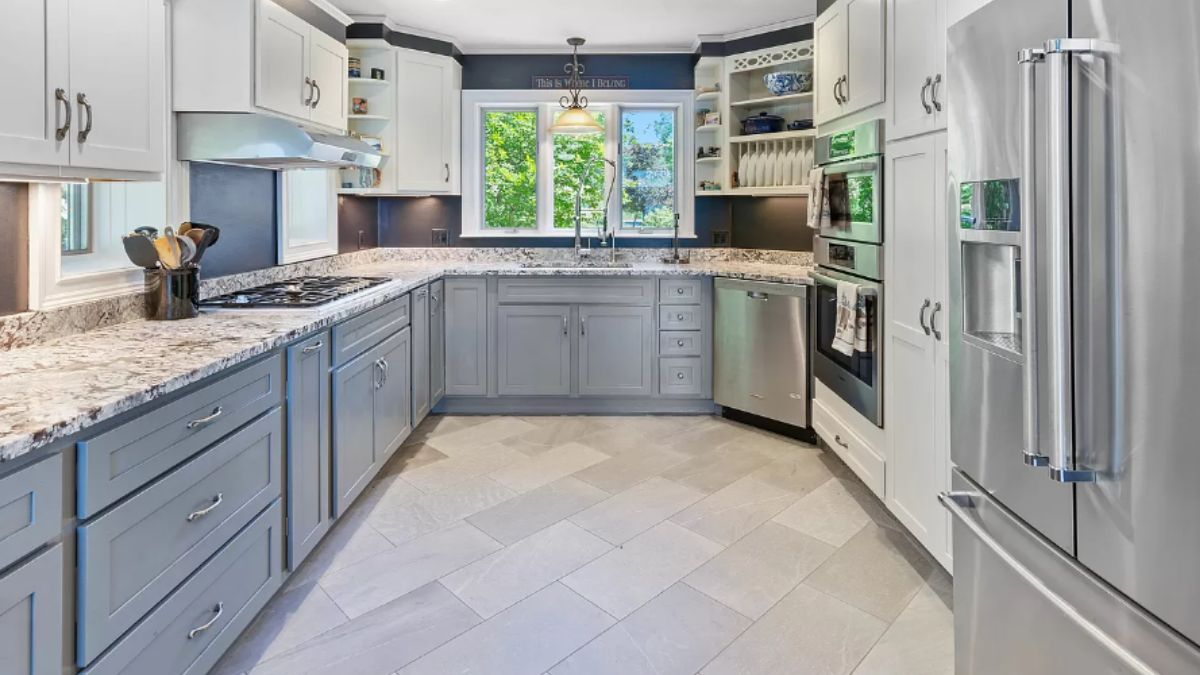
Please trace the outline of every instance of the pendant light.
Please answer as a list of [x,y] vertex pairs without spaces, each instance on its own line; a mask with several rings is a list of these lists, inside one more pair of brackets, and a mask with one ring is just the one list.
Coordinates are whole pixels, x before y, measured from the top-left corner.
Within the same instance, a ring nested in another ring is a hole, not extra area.
[[572,61],[564,65],[564,70],[569,76],[567,86],[569,94],[560,98],[560,105],[564,110],[550,127],[551,134],[580,135],[603,133],[603,128],[586,109],[588,102],[586,96],[580,95],[583,85],[581,77],[585,69],[578,62],[578,48],[586,42],[583,38],[573,37],[566,41],[572,48]]

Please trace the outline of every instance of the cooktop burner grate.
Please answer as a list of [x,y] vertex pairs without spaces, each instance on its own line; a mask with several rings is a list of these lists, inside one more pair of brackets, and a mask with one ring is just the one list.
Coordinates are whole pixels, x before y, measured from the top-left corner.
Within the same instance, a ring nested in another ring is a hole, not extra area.
[[318,306],[386,282],[388,278],[374,277],[306,276],[246,289],[204,300],[201,305],[209,307],[242,308],[293,308]]

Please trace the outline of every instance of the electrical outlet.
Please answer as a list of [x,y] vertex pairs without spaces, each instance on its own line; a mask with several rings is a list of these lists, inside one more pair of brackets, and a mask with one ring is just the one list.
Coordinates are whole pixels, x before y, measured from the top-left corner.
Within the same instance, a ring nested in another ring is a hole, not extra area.
[[729,246],[729,231],[713,230],[711,234],[712,242],[712,246]]
[[365,230],[358,230],[357,235],[357,246],[358,250],[364,249],[365,245]]
[[434,228],[432,231],[432,242],[433,246],[448,246],[448,231],[444,228]]

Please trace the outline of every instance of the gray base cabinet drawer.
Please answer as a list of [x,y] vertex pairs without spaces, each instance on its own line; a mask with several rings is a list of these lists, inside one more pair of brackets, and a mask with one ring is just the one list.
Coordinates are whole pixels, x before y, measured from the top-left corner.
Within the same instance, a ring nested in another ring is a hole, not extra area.
[[655,282],[651,279],[633,278],[609,278],[557,277],[551,278],[517,277],[513,278],[501,278],[498,283],[498,299],[500,303],[535,304],[541,303],[564,304],[613,304],[646,306],[653,303]]
[[698,331],[661,331],[659,338],[659,354],[666,356],[699,356],[702,352],[702,333]]
[[78,514],[80,518],[88,518],[147,483],[281,402],[283,398],[283,357],[277,355],[250,366],[100,435],[79,443],[77,448],[79,481]]
[[699,302],[703,296],[703,289],[704,279],[686,279],[664,278],[659,280],[659,299],[661,303],[692,303]]
[[700,305],[691,305],[669,306],[659,306],[659,327],[663,330],[700,330],[702,326],[702,309]]
[[0,577],[0,671],[7,675],[61,675],[63,666],[63,552],[61,543],[56,545]]
[[57,536],[62,527],[63,497],[62,493],[63,475],[63,460],[61,455],[55,455],[37,463],[0,478],[0,571]]
[[103,515],[78,528],[79,563],[78,568],[77,662],[81,667],[89,663],[148,612],[259,513],[281,494],[282,444],[282,414],[276,408]]
[[410,298],[407,294],[386,304],[349,319],[333,328],[333,338],[334,350],[333,359],[335,367],[342,364],[380,342],[408,325],[410,321]]
[[662,358],[660,362],[660,393],[664,395],[687,396],[699,396],[702,392],[702,358]]
[[281,508],[277,500],[230,542],[91,667],[83,671],[83,675],[200,675],[208,671],[248,625],[282,584]]

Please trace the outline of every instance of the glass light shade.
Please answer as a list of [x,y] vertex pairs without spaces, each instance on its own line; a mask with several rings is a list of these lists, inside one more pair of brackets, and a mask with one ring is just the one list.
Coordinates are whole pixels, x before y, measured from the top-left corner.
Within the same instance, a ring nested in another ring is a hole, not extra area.
[[576,135],[581,135],[602,133],[604,129],[586,109],[572,105],[561,113],[550,128],[551,134]]

